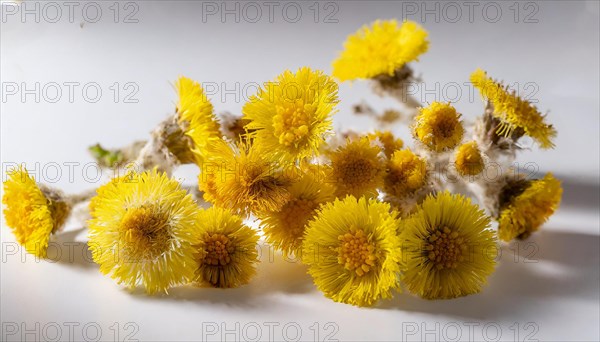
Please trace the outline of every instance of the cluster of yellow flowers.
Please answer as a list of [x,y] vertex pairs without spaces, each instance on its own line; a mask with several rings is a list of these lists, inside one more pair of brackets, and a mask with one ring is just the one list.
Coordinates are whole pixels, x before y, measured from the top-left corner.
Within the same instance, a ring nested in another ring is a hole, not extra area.
[[[318,289],[335,301],[361,306],[372,305],[402,288],[426,299],[453,298],[479,292],[496,266],[497,235],[503,241],[527,237],[537,230],[558,207],[562,190],[559,182],[550,174],[539,180],[505,176],[493,181],[481,176],[488,162],[498,156],[497,151],[514,152],[522,135],[531,136],[545,148],[551,146],[556,132],[533,106],[478,70],[470,77],[486,101],[486,114],[469,140],[461,115],[452,104],[435,102],[420,108],[410,127],[415,141],[411,150],[388,129],[350,135],[337,140],[332,121],[339,101],[337,81],[322,72],[303,67],[294,72],[287,70],[263,87],[244,105],[241,116],[220,120],[200,84],[183,76],[175,83],[179,99],[174,115],[164,121],[127,161],[124,151],[101,149],[103,159],[113,153],[120,167],[129,162],[126,173],[99,187],[88,204],[91,219],[87,221],[90,251],[101,272],[131,288],[142,285],[148,293],[166,292],[171,287],[190,283],[222,288],[236,287],[250,282],[259,263],[257,245],[261,238],[286,255],[294,255],[306,265]],[[333,63],[333,75],[340,81],[387,76],[389,81],[428,49],[427,32],[416,23],[390,21],[378,21],[350,36],[340,57]],[[84,196],[68,196],[37,183],[21,168],[12,171],[4,185],[4,214],[18,241],[30,252],[44,258],[50,237],[61,229],[74,204],[89,199]],[[178,164],[196,164],[199,168],[198,191],[211,206],[206,209],[169,174]],[[442,165],[457,177],[455,184],[470,185],[483,195],[477,198],[483,209],[436,178],[434,167]],[[258,218],[259,229],[248,227],[249,218]],[[492,228],[492,218],[499,222],[497,232]]]

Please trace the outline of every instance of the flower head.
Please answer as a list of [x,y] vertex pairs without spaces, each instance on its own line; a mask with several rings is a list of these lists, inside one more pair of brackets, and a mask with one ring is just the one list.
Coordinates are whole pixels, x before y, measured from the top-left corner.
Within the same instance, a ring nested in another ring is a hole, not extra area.
[[331,134],[332,128],[331,115],[336,112],[338,86],[331,78],[319,71],[314,71],[309,68],[301,68],[295,73],[285,71],[250,99],[243,107],[244,118],[249,121],[245,126],[251,137],[255,139],[254,143],[262,150],[274,155],[275,159],[286,161],[293,161],[311,156],[317,153],[319,148],[325,141],[326,136]]
[[561,183],[550,172],[541,179],[535,180],[518,180],[514,182],[509,182],[505,187],[501,196],[500,211],[498,230],[499,238],[504,241],[510,241],[516,238],[524,239],[530,236],[533,232],[537,231],[540,227],[558,208],[561,200],[562,192]]
[[256,272],[256,265],[258,261],[257,243],[259,238],[256,231],[244,225],[242,218],[234,214],[230,210],[216,207],[200,211],[198,218],[200,229],[201,241],[197,247],[199,259],[198,267],[196,271],[195,281],[215,287],[226,288],[237,287],[248,283]]
[[382,149],[376,145],[372,145],[367,137],[363,137],[352,141],[347,139],[346,144],[334,151],[328,154],[331,161],[331,167],[330,178],[336,189],[336,197],[342,197],[348,194],[357,197],[365,196],[372,197],[377,196],[377,189],[383,184],[383,177],[385,170],[385,164],[380,154]]
[[56,232],[62,228],[71,210],[71,205],[62,193],[44,186],[38,185],[23,167],[8,172],[8,178],[4,183],[4,194],[1,202],[5,205],[4,213],[6,224],[10,227],[18,242],[30,253],[42,258],[46,258],[50,235]]
[[383,190],[388,195],[398,198],[402,198],[415,192],[425,186],[427,179],[427,165],[426,161],[409,150],[405,149],[396,151],[389,160],[387,164],[387,171],[384,180]]
[[414,136],[429,149],[436,152],[441,152],[453,148],[459,144],[463,138],[464,130],[460,117],[455,108],[448,103],[433,102],[429,107],[421,108],[419,114],[415,119],[415,123],[413,129]]
[[268,243],[281,250],[286,254],[295,253],[297,256],[301,247],[306,226],[310,219],[314,217],[319,207],[323,204],[333,199],[334,188],[317,175],[307,172],[290,186],[290,199],[280,210],[259,213],[258,218],[262,220],[263,228]]
[[496,243],[494,232],[489,229],[490,219],[475,205],[461,195],[455,195],[445,192],[426,198],[417,211],[408,219],[403,221],[400,236],[403,244],[402,277],[404,283],[409,291],[427,299],[449,299],[479,292],[490,274],[494,271],[495,264],[494,255]]
[[387,75],[392,76],[397,69],[399,69],[407,63],[418,59],[419,55],[427,51],[429,43],[427,39],[427,32],[419,25],[412,21],[404,21],[400,26],[396,20],[381,21],[377,20],[370,26],[364,26],[354,34],[348,37],[344,45],[344,50],[333,64],[333,76],[342,81],[371,78],[381,75]]
[[554,147],[552,140],[557,133],[553,126],[545,122],[545,116],[540,113],[535,106],[528,101],[518,96],[514,91],[510,92],[508,88],[501,83],[495,81],[487,75],[485,71],[478,69],[472,73],[470,79],[473,84],[479,91],[484,99],[489,100],[493,108],[493,114],[496,119],[501,120],[496,133],[501,136],[510,136],[517,130],[521,130],[520,135],[525,134],[531,137],[539,143],[541,147],[545,149]]
[[485,166],[485,161],[482,152],[475,141],[471,141],[463,144],[459,146],[455,153],[455,161],[454,165],[459,175],[464,176],[474,176],[480,174],[483,170]]
[[309,222],[303,245],[303,261],[309,265],[309,272],[318,288],[328,297],[335,301],[360,306],[373,305],[379,298],[389,298],[392,290],[399,287],[398,275],[400,256],[400,244],[396,233],[399,223],[394,212],[391,213],[389,204],[363,198],[357,199],[351,195],[342,200],[337,199],[324,205],[315,219]]
[[[178,123],[183,129],[186,136],[190,138],[192,143],[191,150],[194,154],[197,163],[200,165],[202,161],[202,157],[205,152],[206,147],[210,140],[221,137],[220,126],[214,113],[213,107],[200,84],[186,77],[180,77],[175,85],[179,96],[179,100],[177,107]],[[181,142],[182,139],[170,139],[177,140]]]
[[400,150],[404,146],[404,142],[400,138],[396,138],[392,132],[388,131],[376,131],[373,133],[369,134],[369,138],[374,141],[380,144],[386,157],[390,158],[395,151]]
[[205,192],[205,199],[217,206],[234,210],[236,212],[244,215],[253,212],[278,210],[289,200],[290,196],[288,187],[292,178],[285,169],[280,168],[278,163],[272,161],[266,153],[257,149],[256,145],[240,142],[235,147],[222,140],[216,140],[208,146],[205,166],[199,177],[200,188]]
[[165,292],[172,286],[186,283],[192,279],[195,269],[194,246],[199,240],[197,212],[198,206],[187,192],[181,189],[177,181],[155,170],[142,173],[131,173],[126,177],[121,177],[102,186],[94,199],[89,224],[89,243],[94,261],[99,264],[101,272],[132,288],[138,285],[143,285],[148,293]]

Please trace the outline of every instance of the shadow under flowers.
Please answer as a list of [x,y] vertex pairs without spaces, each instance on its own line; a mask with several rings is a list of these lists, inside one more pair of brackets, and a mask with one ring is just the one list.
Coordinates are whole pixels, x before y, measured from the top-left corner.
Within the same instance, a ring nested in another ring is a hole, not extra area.
[[61,232],[54,237],[53,241],[49,243],[47,259],[48,262],[63,264],[67,266],[89,269],[97,269],[99,266],[93,261],[91,253],[88,243],[84,241],[78,241],[77,237],[88,229],[82,226],[82,228]]
[[538,305],[544,305],[544,299],[551,297],[589,301],[593,299],[597,302],[600,298],[598,290],[600,286],[600,236],[575,232],[553,231],[547,227],[527,240],[502,246],[496,271],[491,277],[481,293],[456,299],[429,301],[405,293],[396,295],[392,300],[380,304],[378,308],[395,309],[436,314],[446,314],[460,317],[480,319],[496,319],[510,316],[516,312],[531,312],[533,318],[540,313]]
[[141,288],[134,289],[133,294],[144,300],[164,300],[185,301],[203,303],[215,303],[229,306],[258,307],[269,305],[279,294],[301,294],[316,290],[313,285],[311,277],[307,273],[307,267],[301,263],[299,259],[286,258],[266,244],[261,244],[259,255],[260,261],[257,266],[257,273],[249,284],[236,288],[226,289],[189,285],[172,288],[167,295],[146,296]]
[[600,205],[600,184],[594,183],[584,182],[572,176],[566,175],[557,175],[558,179],[561,180],[563,188],[563,194],[561,204],[561,208],[575,208],[579,210],[592,210],[597,212]]

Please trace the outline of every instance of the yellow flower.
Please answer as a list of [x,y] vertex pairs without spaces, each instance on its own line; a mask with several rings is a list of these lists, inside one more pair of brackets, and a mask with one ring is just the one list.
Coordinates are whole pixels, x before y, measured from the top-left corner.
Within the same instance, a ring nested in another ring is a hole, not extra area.
[[394,136],[392,132],[388,131],[376,131],[373,133],[369,134],[369,138],[373,141],[375,141],[381,144],[383,151],[387,158],[390,158],[394,152],[403,148],[404,143],[401,139]]
[[332,133],[332,124],[331,117],[336,111],[338,86],[331,78],[319,71],[314,71],[305,67],[298,70],[295,74],[290,71],[285,71],[255,95],[243,107],[244,118],[250,121],[245,126],[251,137],[255,139],[254,143],[262,150],[273,155],[278,160],[293,161],[317,154],[319,148],[325,141],[326,136]]
[[410,292],[427,299],[449,299],[479,292],[489,276],[494,270],[495,264],[496,240],[494,232],[490,228],[490,220],[479,207],[471,203],[469,198],[444,192],[434,197],[429,195],[411,217],[403,221],[400,236],[402,243],[402,280]]
[[502,136],[510,136],[516,130],[522,130],[523,133],[531,137],[539,143],[541,147],[545,149],[554,147],[552,140],[557,133],[553,126],[548,124],[544,121],[545,116],[540,113],[535,106],[528,101],[518,96],[514,91],[510,92],[507,87],[487,76],[486,72],[480,69],[478,69],[470,75],[470,79],[473,84],[479,91],[484,99],[489,100],[493,106],[493,116],[500,120],[500,124],[496,133]]
[[383,189],[386,194],[398,198],[402,198],[413,193],[421,188],[425,185],[427,178],[427,166],[426,161],[407,149],[405,150],[399,150],[394,153],[387,164],[388,166],[384,181]]
[[220,194],[218,190],[217,185],[218,170],[213,170],[211,163],[206,163],[205,166],[201,172],[198,177],[199,189],[202,193],[203,198],[205,201],[217,206],[222,206],[225,202],[224,198]]
[[499,238],[504,241],[510,241],[515,238],[524,239],[530,236],[533,232],[537,231],[540,227],[558,208],[561,200],[562,192],[561,183],[551,173],[547,173],[544,178],[536,180],[522,180],[509,184],[504,190],[502,195],[505,199],[501,206],[498,229]]
[[393,75],[395,71],[409,62],[417,60],[419,56],[427,51],[429,43],[427,39],[427,32],[419,25],[412,21],[404,21],[400,26],[396,20],[381,21],[377,20],[370,27],[364,26],[354,34],[348,37],[344,45],[344,50],[333,63],[333,76],[342,81],[372,78],[379,75]]
[[205,192],[205,199],[217,206],[233,210],[237,213],[246,215],[251,212],[270,211],[277,211],[289,200],[290,196],[288,187],[291,182],[291,176],[275,162],[269,159],[269,155],[257,149],[255,145],[241,142],[236,146],[231,146],[223,140],[214,140],[207,149],[206,161],[203,171],[199,177],[200,189]]
[[421,108],[419,114],[415,119],[415,124],[413,128],[413,134],[418,140],[431,150],[437,152],[441,152],[455,147],[462,141],[464,130],[460,117],[461,115],[457,113],[455,108],[448,103],[433,102],[429,107]]
[[460,145],[455,153],[455,167],[458,173],[462,176],[474,176],[479,174],[484,170],[485,162],[482,153],[478,147],[476,141],[472,141]]
[[132,173],[102,186],[93,202],[92,218],[89,222],[89,244],[94,261],[100,265],[100,271],[131,288],[141,284],[145,287],[147,293],[166,292],[172,286],[187,283],[193,278],[196,265],[194,244],[199,243],[199,231],[197,214],[199,209],[196,203],[186,191],[181,189],[179,183],[156,170],[140,173]]
[[50,235],[61,229],[71,210],[71,205],[61,192],[37,184],[23,167],[18,168],[8,172],[8,178],[4,183],[4,193],[2,201],[5,207],[4,213],[7,226],[11,227],[18,243],[25,247],[28,252],[38,257],[46,258]]
[[321,178],[311,173],[305,173],[301,178],[290,186],[290,200],[279,210],[259,213],[258,217],[261,221],[266,238],[268,243],[287,254],[293,253],[298,255],[302,244],[304,231],[308,221],[314,217],[319,207],[324,203],[333,200],[333,195],[334,189]]
[[335,301],[360,306],[368,306],[374,304],[379,298],[391,298],[391,290],[399,288],[398,272],[400,257],[400,242],[396,233],[399,224],[395,212],[391,212],[389,204],[363,198],[357,199],[351,195],[342,200],[337,199],[324,205],[315,219],[309,222],[306,232],[302,255],[316,286],[328,297]]
[[[192,143],[191,151],[194,153],[195,160],[198,165],[201,165],[205,151],[207,145],[211,139],[217,139],[221,138],[220,126],[214,113],[213,107],[200,84],[186,77],[180,77],[175,85],[179,96],[179,101],[177,105],[178,123],[183,129],[185,135],[191,139]],[[177,140],[177,138],[170,140]]]
[[219,288],[232,288],[247,284],[256,272],[256,265],[258,261],[257,243],[259,238],[256,231],[244,225],[242,218],[223,208],[212,207],[200,212],[198,216],[201,234],[201,241],[197,248],[199,252],[199,262],[196,271],[195,281]]
[[357,197],[365,196],[370,197],[377,196],[377,190],[383,183],[383,177],[385,170],[385,165],[382,157],[380,156],[381,148],[371,145],[367,136],[353,141],[347,140],[345,145],[340,147],[336,151],[328,153],[331,161],[331,167],[330,180],[336,188],[336,197],[342,197],[348,194]]

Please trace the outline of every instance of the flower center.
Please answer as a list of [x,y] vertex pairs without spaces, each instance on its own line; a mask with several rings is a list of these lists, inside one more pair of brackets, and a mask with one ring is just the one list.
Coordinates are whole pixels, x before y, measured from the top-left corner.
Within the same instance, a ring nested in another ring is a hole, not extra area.
[[432,123],[434,135],[436,136],[440,136],[444,138],[448,138],[452,137],[457,126],[456,119],[452,116],[442,116],[436,121]]
[[338,263],[344,265],[345,268],[350,271],[354,271],[359,277],[369,272],[375,265],[377,258],[375,254],[375,246],[368,241],[368,237],[364,234],[363,229],[353,230],[348,233],[339,236],[338,239],[342,245],[338,249]]
[[216,266],[225,266],[231,262],[232,255],[235,250],[235,246],[229,238],[223,234],[217,233],[206,233],[204,240],[205,244],[206,256],[204,262],[209,265]]
[[399,197],[402,197],[419,189],[424,185],[427,175],[426,165],[425,162],[408,150],[401,150],[394,153],[388,165],[388,172],[385,179],[385,190],[392,195]]
[[448,227],[444,227],[437,230],[428,237],[428,242],[425,246],[425,254],[438,270],[447,269],[454,269],[457,267],[458,263],[463,261],[466,248],[466,244],[464,244],[464,239],[456,232],[452,232]]
[[483,170],[484,166],[483,159],[476,145],[468,143],[459,147],[456,158],[455,164],[457,171],[463,175],[471,175],[473,176],[479,174]]
[[121,238],[124,243],[126,257],[135,259],[128,261],[133,262],[137,260],[156,258],[168,250],[169,241],[171,237],[168,228],[168,215],[153,207],[147,207],[144,206],[128,209],[123,218],[121,224],[120,229]]
[[282,223],[286,227],[291,236],[298,238],[302,238],[305,224],[310,217],[314,212],[317,206],[316,201],[309,199],[297,198],[289,201],[280,211]]
[[306,104],[305,105],[303,100],[298,99],[290,103],[289,101],[276,107],[276,114],[273,118],[274,133],[279,139],[279,143],[285,146],[298,145],[309,135],[310,119],[311,115],[315,110],[314,106]]
[[428,148],[437,152],[441,152],[447,149],[455,147],[462,139],[464,133],[464,129],[460,120],[460,116],[451,105],[437,102],[433,102],[429,107],[422,109],[416,121],[417,123],[414,129],[414,133],[421,142],[428,146]]
[[350,158],[349,160],[343,161],[340,169],[341,179],[337,181],[339,181],[346,185],[362,185],[363,183],[371,181],[377,171],[369,160],[364,159],[360,158]]
[[279,175],[267,175],[263,174],[270,171],[266,171],[260,174],[250,175],[245,175],[241,180],[239,189],[240,197],[235,201],[236,205],[244,204],[258,211],[267,210],[273,211],[278,210],[289,200],[289,192],[286,186],[289,184],[289,180]]

